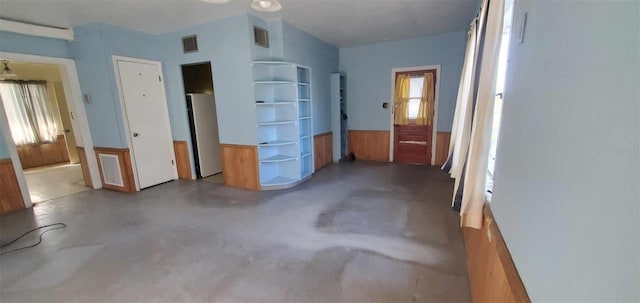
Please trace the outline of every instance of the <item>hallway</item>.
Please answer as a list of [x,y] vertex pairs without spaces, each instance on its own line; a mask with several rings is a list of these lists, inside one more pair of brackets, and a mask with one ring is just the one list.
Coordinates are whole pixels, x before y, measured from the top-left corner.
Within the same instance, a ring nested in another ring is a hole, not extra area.
[[[452,183],[447,175],[436,168],[355,162],[329,166],[315,174],[311,180],[289,191],[254,192],[230,188],[207,182],[175,181],[132,194],[125,194],[103,190],[83,192],[54,200],[0,218],[3,243],[36,226],[63,221],[69,227],[47,233],[42,244],[37,247],[1,256],[0,299],[4,302],[28,301],[33,302],[67,301],[86,302],[203,301],[230,302],[262,301],[288,302],[470,302],[463,243],[457,214],[450,209]],[[14,244],[10,249],[30,244],[37,240],[37,235]]]
[[80,164],[59,164],[54,165],[29,169],[25,170],[25,177],[31,198],[33,203],[38,203],[85,191],[92,189],[85,186],[82,172],[82,168]]

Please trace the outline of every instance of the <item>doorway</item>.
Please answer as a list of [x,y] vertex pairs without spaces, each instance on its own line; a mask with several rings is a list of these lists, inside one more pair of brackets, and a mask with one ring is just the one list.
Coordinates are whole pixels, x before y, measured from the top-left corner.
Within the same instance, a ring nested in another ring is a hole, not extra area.
[[223,184],[222,162],[217,114],[211,64],[210,62],[199,63],[182,65],[183,82],[185,91],[191,138],[194,163],[196,178],[208,182],[219,184]]
[[0,52],[0,59],[5,60],[12,71],[11,75],[4,75],[2,105],[0,105],[0,123],[19,189],[25,207],[31,207],[33,202],[41,202],[94,188],[101,188],[100,178],[96,161],[76,69],[74,60],[69,59]]
[[128,144],[132,151],[131,155],[133,167],[134,178],[136,182],[137,189],[143,189],[176,179],[177,174],[173,144],[170,127],[168,107],[162,77],[162,68],[160,62],[117,56],[113,56],[120,93]]
[[434,138],[436,115],[436,105],[438,70],[434,68],[421,68],[419,69],[408,69],[394,72],[394,109],[392,113],[392,162],[421,165],[428,165],[432,163],[434,144]]

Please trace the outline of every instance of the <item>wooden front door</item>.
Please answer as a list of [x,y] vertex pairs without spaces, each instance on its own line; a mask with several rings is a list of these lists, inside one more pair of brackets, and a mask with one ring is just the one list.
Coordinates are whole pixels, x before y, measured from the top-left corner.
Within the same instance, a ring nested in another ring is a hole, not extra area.
[[[433,123],[429,125],[419,125],[415,124],[415,120],[410,116],[409,125],[402,125],[394,124],[394,162],[412,164],[425,165],[429,165],[431,162]],[[410,102],[419,102],[422,92],[422,85],[425,73],[433,73],[434,79],[434,84],[433,89],[435,89],[436,74],[436,70],[421,70],[408,72],[396,73],[396,78],[400,75],[409,75],[411,79],[410,85],[418,86],[420,87],[411,87],[412,95],[410,95]],[[430,114],[432,118],[434,114],[432,111]]]

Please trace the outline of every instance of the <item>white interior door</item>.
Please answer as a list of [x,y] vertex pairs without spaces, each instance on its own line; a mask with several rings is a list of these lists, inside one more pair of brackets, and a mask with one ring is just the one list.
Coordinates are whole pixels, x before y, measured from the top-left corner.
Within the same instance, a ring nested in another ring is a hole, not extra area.
[[201,176],[205,177],[222,172],[222,165],[216,109],[215,100],[213,94],[193,94],[191,98],[192,102],[193,113],[194,119]]
[[170,130],[167,103],[161,78],[162,73],[159,65],[148,63],[133,62],[122,60],[117,60],[117,64],[121,89],[127,117],[138,183],[141,189],[175,179],[176,175],[173,146]]

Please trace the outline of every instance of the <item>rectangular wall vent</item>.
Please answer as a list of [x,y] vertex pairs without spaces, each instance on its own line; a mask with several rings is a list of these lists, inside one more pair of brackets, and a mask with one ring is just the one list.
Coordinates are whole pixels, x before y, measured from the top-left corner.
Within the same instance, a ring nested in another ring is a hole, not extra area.
[[100,163],[102,170],[103,177],[105,184],[121,187],[124,187],[123,179],[119,162],[118,156],[109,154],[99,154]]
[[269,34],[267,30],[256,26],[254,26],[254,40],[255,44],[266,48],[269,48]]
[[191,36],[186,36],[182,38],[183,48],[184,53],[197,52],[198,50],[197,38],[195,34]]

